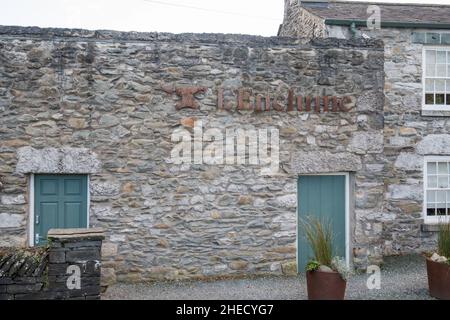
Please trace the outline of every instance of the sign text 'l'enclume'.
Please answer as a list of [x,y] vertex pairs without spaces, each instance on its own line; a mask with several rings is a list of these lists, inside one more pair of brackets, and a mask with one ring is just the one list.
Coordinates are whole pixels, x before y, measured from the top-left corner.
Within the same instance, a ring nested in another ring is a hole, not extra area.
[[[225,88],[217,88],[217,109],[222,110],[234,111],[232,110],[246,111],[267,112],[272,110],[282,112],[314,112],[318,113],[323,112],[349,112],[355,105],[356,98],[352,96],[336,97],[338,96],[308,96],[296,95],[292,89],[288,90],[286,102],[280,102],[279,97],[272,97],[269,93],[261,94],[260,93],[254,94],[250,88],[241,88],[237,90],[236,100],[225,98]],[[196,94],[208,92],[208,88],[197,86],[184,86],[162,85],[160,89],[169,94],[176,94],[180,99],[175,106],[177,110],[188,108],[193,109],[198,109],[200,105],[196,98]]]

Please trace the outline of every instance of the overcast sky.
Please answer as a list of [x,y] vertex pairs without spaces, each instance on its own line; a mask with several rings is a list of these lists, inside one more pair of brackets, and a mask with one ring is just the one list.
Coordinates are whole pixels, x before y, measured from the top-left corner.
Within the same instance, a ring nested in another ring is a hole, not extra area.
[[[284,8],[284,0],[121,0],[0,0],[0,25],[82,28],[87,29],[108,29],[126,31],[154,31],[178,33],[183,32],[243,33],[268,36],[276,35],[279,25],[282,21]],[[450,4],[450,0],[385,0],[381,2],[432,3]]]

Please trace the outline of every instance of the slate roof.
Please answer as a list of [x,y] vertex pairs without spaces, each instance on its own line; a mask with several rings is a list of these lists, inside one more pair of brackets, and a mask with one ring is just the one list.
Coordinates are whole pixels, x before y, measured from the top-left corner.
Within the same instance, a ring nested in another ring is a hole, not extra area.
[[367,9],[369,5],[376,5],[380,7],[381,13],[381,20],[382,24],[390,23],[407,24],[424,24],[431,25],[435,24],[450,25],[450,5],[426,4],[399,4],[376,2],[365,2],[335,1],[331,0],[327,1],[313,1],[301,0],[301,6],[306,10],[316,15],[325,19],[325,23],[330,24],[338,24],[341,20],[345,25],[344,21],[364,21],[368,18]]

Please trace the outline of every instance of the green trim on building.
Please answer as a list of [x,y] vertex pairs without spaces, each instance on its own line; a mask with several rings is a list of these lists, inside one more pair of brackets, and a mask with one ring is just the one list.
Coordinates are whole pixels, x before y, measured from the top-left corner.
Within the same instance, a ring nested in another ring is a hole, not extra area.
[[[413,28],[434,29],[450,29],[450,23],[431,23],[409,22],[399,22],[381,21],[381,27],[404,28]],[[352,22],[358,27],[367,26],[367,20],[358,20],[336,19],[325,19],[325,25],[334,25],[351,26]]]

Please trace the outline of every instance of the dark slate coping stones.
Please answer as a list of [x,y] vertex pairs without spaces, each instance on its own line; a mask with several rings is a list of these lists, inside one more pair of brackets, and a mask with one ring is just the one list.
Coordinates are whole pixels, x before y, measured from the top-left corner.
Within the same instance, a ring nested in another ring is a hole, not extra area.
[[0,249],[0,279],[3,277],[32,277],[41,276],[48,264],[48,253],[46,248],[22,248],[18,249],[14,248],[7,248],[3,249]]

